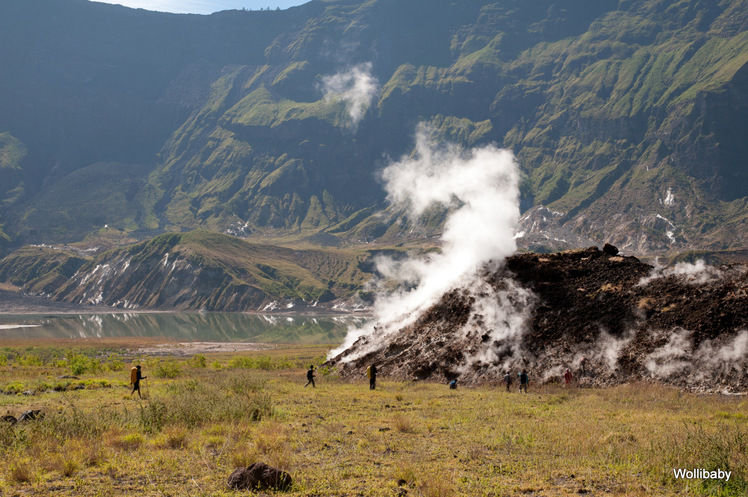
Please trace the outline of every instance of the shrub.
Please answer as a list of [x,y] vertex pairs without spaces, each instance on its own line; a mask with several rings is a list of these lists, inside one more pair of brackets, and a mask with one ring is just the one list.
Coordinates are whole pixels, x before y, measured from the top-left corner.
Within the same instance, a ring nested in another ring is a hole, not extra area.
[[145,441],[142,435],[138,433],[132,433],[123,436],[113,442],[113,445],[118,448],[125,450],[130,450],[130,451],[138,449]]
[[200,354],[193,356],[190,360],[190,364],[192,367],[199,368],[206,368],[207,364],[205,355]]
[[182,427],[173,427],[166,430],[164,436],[165,447],[172,449],[183,449],[186,445],[188,431]]
[[55,469],[59,470],[62,475],[66,477],[71,477],[80,469],[80,465],[78,461],[74,459],[69,452],[63,455],[59,455],[55,463]]
[[45,417],[41,426],[48,434],[51,439],[53,437],[62,440],[77,438],[96,439],[100,436],[106,425],[95,411],[79,410],[72,402],[70,408],[60,412],[50,414]]
[[416,433],[415,425],[411,418],[407,417],[403,415],[396,415],[393,421],[395,429],[399,432],[404,433]]
[[29,354],[27,353],[20,357],[18,357],[16,362],[20,365],[25,366],[43,366],[43,361],[39,356],[35,354]]
[[72,374],[77,375],[88,373],[86,372],[94,373],[100,370],[101,366],[98,360],[86,356],[81,354],[77,354],[68,359],[69,366]]
[[110,371],[116,372],[117,371],[123,371],[125,368],[125,364],[121,357],[117,354],[111,354],[104,365],[104,369]]
[[160,361],[155,365],[153,375],[159,378],[174,378],[178,377],[181,373],[181,366],[174,359],[169,359],[164,361]]
[[11,462],[9,476],[10,480],[20,483],[26,483],[31,481],[34,472],[30,462],[26,460],[19,460]]
[[2,390],[7,395],[13,395],[18,394],[24,391],[24,385],[17,381],[6,385]]
[[234,356],[229,362],[227,367],[233,369],[254,369],[271,370],[289,368],[294,367],[294,364],[286,358],[278,359],[274,359],[268,356],[251,357],[241,356]]
[[140,423],[143,430],[148,433],[160,432],[166,423],[168,414],[168,409],[165,403],[160,400],[156,399],[148,402],[145,405],[140,407],[139,416]]

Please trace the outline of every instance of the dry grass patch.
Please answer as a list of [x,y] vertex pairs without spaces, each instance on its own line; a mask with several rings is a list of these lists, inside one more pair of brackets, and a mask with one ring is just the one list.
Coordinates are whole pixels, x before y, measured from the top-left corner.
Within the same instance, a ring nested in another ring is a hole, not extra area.
[[[225,479],[233,469],[261,461],[292,473],[295,483],[288,496],[331,495],[411,495],[583,495],[676,495],[737,497],[748,494],[748,419],[745,399],[692,395],[668,388],[643,384],[596,390],[542,387],[524,396],[489,387],[448,391],[443,384],[380,381],[377,391],[370,391],[365,381],[351,383],[320,375],[315,389],[305,388],[304,368],[272,370],[211,369],[183,358],[178,365],[182,375],[151,382],[151,400],[128,399],[128,388],[117,372],[100,371],[86,379],[106,380],[116,386],[109,389],[51,392],[31,398],[5,395],[6,408],[15,414],[32,407],[43,409],[48,415],[34,423],[12,426],[0,425],[0,457],[7,462],[0,479],[4,494],[35,493],[53,495],[225,495]],[[671,470],[676,467],[720,468],[733,471],[730,483],[674,480]],[[37,365],[18,370],[4,369],[9,383],[37,371]]]

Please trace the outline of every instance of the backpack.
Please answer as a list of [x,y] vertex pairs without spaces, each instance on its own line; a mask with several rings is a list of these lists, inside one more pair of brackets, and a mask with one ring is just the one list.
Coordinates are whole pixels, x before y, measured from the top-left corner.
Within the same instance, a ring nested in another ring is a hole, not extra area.
[[371,366],[367,366],[366,373],[367,378],[371,379],[372,377],[371,370]]
[[130,383],[133,384],[137,382],[138,380],[138,371],[137,367],[133,367],[131,370],[130,379]]

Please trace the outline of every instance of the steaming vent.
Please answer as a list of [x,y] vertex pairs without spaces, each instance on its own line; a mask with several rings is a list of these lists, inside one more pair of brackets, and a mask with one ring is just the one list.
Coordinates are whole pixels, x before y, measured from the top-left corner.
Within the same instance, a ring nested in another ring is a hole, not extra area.
[[571,368],[581,385],[608,385],[640,380],[662,382],[697,391],[748,392],[748,271],[744,265],[713,267],[700,262],[657,269],[634,258],[617,255],[617,250],[590,248],[551,254],[513,254],[518,213],[518,172],[511,153],[491,147],[466,152],[451,145],[436,145],[424,127],[419,130],[415,154],[390,165],[383,173],[392,203],[407,205],[417,213],[436,203],[450,207],[451,214],[445,223],[442,252],[428,257],[396,261],[383,259],[378,262],[380,273],[403,284],[400,290],[383,292],[375,305],[375,317],[363,328],[349,330],[347,341],[329,357],[343,377],[363,377],[367,365],[376,363],[381,375],[408,380],[448,381],[458,377],[462,384],[499,383],[505,371],[527,370],[536,382],[559,381],[566,368]]

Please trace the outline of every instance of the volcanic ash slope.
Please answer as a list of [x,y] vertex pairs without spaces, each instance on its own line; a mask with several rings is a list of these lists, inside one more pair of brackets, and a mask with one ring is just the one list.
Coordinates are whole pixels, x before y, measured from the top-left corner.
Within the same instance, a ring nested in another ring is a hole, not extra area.
[[656,269],[633,257],[614,256],[617,250],[603,251],[595,248],[552,254],[516,254],[497,267],[486,266],[474,283],[448,292],[413,323],[385,336],[375,333],[359,338],[352,346],[330,361],[345,378],[363,375],[367,365],[376,364],[381,375],[394,378],[445,382],[456,377],[462,384],[499,383],[505,371],[528,370],[531,380],[539,383],[559,381],[566,368],[571,368],[580,385],[608,385],[638,380],[657,381],[697,391],[748,392],[748,268],[742,265],[713,267],[702,264],[681,264],[669,269]]

